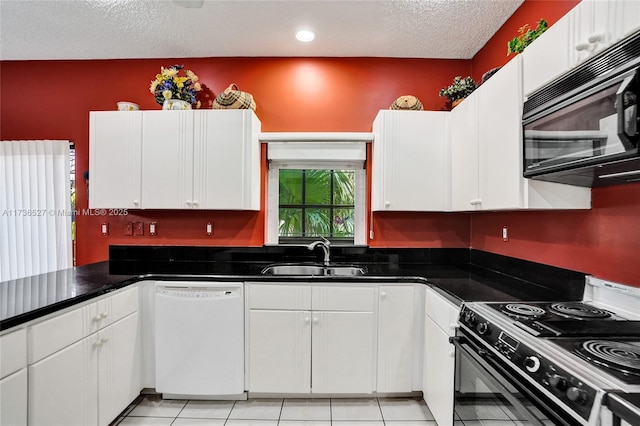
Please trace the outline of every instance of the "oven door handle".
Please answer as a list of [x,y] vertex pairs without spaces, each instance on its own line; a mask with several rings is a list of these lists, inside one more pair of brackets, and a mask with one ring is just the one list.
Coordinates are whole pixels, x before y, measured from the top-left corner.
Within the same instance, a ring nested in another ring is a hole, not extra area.
[[[545,426],[545,424],[526,407],[501,383],[494,377],[495,373],[477,360],[473,355],[475,355],[481,358],[501,375],[512,385],[521,392],[531,399],[535,400],[538,405],[545,408],[547,412],[554,413],[554,407],[551,407],[534,394],[528,391],[525,386],[521,386],[522,381],[498,363],[494,358],[493,354],[472,342],[464,336],[449,337],[449,342],[454,345],[457,349],[469,355],[469,359],[482,371],[486,373],[491,382],[514,407],[520,408],[521,413],[525,415],[532,425],[539,426]],[[565,422],[564,419],[556,419],[561,425],[570,426],[574,424]],[[468,350],[465,346],[469,346]]]
[[[636,147],[638,140],[637,136],[638,132],[638,93],[635,93],[631,87],[635,81],[637,81],[639,71],[636,69],[633,74],[625,78],[621,84],[616,94],[616,104],[618,123],[618,136],[626,150],[630,150]],[[630,109],[631,115],[630,117],[625,116],[627,109]],[[624,101],[627,100],[628,104],[626,106]],[[626,96],[629,92],[630,96]]]

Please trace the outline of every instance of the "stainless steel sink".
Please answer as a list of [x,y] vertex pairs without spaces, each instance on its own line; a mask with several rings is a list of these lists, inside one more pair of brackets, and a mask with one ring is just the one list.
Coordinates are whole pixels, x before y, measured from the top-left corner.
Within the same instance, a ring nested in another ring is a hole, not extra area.
[[353,265],[329,265],[327,266],[315,264],[277,264],[275,265],[270,265],[263,269],[261,274],[266,275],[286,275],[309,276],[356,276],[363,275],[367,272],[364,268]]

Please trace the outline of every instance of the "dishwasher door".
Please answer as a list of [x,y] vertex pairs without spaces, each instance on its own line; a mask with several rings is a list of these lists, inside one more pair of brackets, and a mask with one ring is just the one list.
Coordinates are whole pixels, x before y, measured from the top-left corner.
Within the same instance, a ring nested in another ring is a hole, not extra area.
[[244,393],[244,312],[243,283],[209,282],[172,282],[156,282],[156,391],[165,394],[165,397],[178,396],[207,396],[238,395]]

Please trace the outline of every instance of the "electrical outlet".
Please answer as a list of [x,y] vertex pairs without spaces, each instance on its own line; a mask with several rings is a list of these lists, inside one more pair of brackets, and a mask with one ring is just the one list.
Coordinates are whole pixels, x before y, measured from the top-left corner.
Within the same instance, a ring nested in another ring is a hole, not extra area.
[[125,223],[124,231],[124,235],[127,236],[132,236],[133,234],[133,223],[129,222],[127,223]]
[[155,236],[156,234],[157,227],[157,223],[156,222],[152,222],[150,223],[149,224],[149,235],[151,236]]
[[103,236],[107,236],[109,234],[108,230],[109,226],[108,223],[102,223],[101,226],[101,233]]
[[135,224],[134,222],[134,235],[139,236],[143,236],[144,234],[144,223],[140,222],[136,222]]
[[502,238],[504,242],[508,242],[509,241],[508,234],[508,228],[507,226],[503,226],[502,231]]
[[205,230],[207,236],[212,236],[213,234],[213,223],[211,222],[207,222]]

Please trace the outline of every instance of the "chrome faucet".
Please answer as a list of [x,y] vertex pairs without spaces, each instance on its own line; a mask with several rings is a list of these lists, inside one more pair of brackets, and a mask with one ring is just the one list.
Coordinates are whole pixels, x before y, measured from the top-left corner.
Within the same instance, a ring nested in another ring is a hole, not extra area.
[[321,240],[315,241],[308,245],[308,250],[314,250],[317,246],[321,246],[324,252],[324,266],[328,266],[330,262],[330,241],[323,237],[321,237]]

